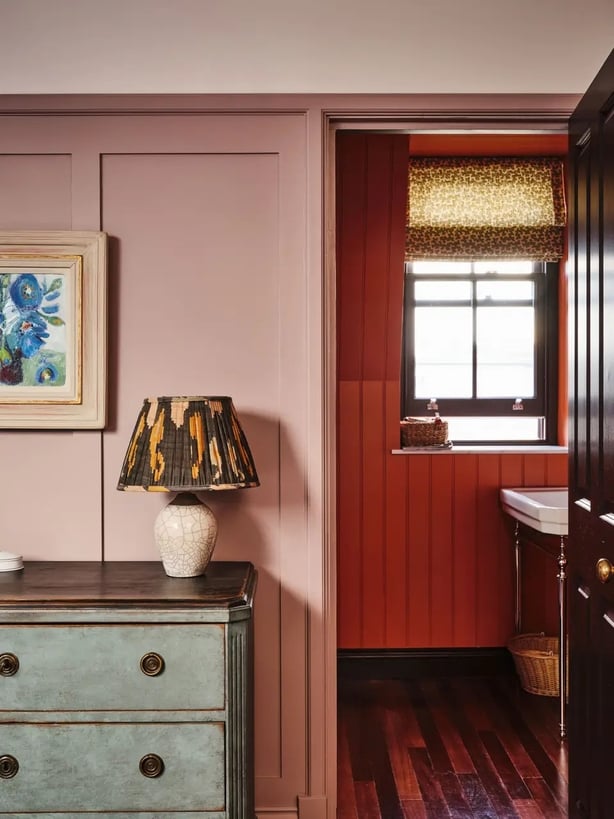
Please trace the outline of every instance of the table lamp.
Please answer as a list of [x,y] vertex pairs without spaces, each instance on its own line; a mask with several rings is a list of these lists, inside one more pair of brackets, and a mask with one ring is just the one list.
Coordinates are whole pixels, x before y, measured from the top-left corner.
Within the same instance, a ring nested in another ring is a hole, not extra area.
[[171,397],[146,398],[138,417],[125,456],[117,488],[124,491],[179,492],[157,516],[154,527],[155,538],[166,574],[172,577],[190,577],[204,574],[213,552],[217,534],[217,521],[211,509],[196,497],[195,492],[255,487],[259,482],[251,452],[230,397],[177,396]]

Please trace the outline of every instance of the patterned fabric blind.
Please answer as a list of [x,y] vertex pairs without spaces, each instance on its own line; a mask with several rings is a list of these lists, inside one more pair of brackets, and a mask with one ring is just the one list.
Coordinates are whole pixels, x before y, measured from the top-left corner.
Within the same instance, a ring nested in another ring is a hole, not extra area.
[[524,158],[500,157],[494,158],[451,157],[447,158],[414,158],[409,163],[406,244],[406,260],[444,258],[448,259],[519,258],[546,261],[559,261],[564,255],[564,236],[566,216],[562,159],[554,157]]

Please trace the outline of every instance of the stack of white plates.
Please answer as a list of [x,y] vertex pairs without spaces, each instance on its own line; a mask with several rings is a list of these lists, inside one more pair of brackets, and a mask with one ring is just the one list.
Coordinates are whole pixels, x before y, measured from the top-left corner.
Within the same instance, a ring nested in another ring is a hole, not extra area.
[[0,572],[5,572],[19,570],[23,569],[23,556],[4,551],[0,551]]

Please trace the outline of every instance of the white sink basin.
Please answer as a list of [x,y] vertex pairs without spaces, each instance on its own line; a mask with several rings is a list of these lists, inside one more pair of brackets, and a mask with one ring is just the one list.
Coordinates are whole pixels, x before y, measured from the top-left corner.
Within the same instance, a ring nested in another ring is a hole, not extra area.
[[501,488],[500,493],[501,504],[506,513],[535,530],[546,533],[563,535],[567,535],[568,529],[568,487],[526,487],[524,488]]

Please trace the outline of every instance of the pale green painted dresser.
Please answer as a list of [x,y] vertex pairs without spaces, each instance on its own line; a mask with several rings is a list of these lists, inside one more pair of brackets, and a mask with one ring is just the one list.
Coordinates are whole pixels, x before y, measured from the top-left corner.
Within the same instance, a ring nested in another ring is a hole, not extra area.
[[85,819],[94,813],[97,819],[253,819],[252,608],[257,574],[250,563],[213,561],[203,577],[182,579],[166,577],[160,563],[138,562],[27,562],[23,571],[0,574],[0,819]]

